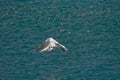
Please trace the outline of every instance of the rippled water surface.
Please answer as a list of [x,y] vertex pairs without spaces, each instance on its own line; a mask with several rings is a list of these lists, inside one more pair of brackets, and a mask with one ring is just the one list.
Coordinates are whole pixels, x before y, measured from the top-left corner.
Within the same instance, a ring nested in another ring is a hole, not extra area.
[[[0,3],[0,80],[120,80],[120,0],[1,0]],[[50,52],[41,54],[40,52],[35,50],[37,46],[47,38],[52,37],[67,47],[69,51],[66,53],[59,50],[55,50]]]

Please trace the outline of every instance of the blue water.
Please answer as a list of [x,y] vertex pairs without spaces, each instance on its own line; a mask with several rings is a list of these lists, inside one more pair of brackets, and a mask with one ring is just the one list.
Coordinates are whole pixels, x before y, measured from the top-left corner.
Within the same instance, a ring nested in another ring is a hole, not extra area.
[[[120,80],[120,0],[1,0],[0,3],[0,80]],[[39,44],[49,37],[53,37],[59,42],[64,45],[68,48],[68,52],[66,53],[59,50],[55,50],[47,53],[42,54],[38,51],[35,50]]]

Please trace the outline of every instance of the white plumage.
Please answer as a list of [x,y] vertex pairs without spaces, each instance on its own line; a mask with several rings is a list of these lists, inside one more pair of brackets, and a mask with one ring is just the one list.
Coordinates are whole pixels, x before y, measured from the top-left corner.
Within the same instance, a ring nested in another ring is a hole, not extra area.
[[57,47],[57,48],[61,48],[63,51],[67,51],[67,48],[58,42],[54,39],[53,38],[49,38],[47,39],[39,46],[38,46],[37,50],[43,49],[39,52],[46,52],[44,51],[48,52],[52,50]]

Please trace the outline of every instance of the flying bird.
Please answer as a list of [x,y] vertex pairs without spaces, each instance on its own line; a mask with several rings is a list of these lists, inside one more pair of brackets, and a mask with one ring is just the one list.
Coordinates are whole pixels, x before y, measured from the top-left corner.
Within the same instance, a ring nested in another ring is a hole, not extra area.
[[54,39],[53,38],[49,38],[47,39],[42,43],[38,46],[36,50],[38,50],[43,49],[39,52],[48,52],[54,49],[55,48],[59,48],[63,50],[63,51],[67,51],[67,48],[58,42]]

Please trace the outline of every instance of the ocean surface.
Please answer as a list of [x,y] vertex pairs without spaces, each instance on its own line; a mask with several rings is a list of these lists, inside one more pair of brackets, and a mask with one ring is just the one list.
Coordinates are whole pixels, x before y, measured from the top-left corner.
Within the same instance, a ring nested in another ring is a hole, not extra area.
[[[120,0],[0,0],[0,80],[120,80]],[[50,52],[42,53],[35,50],[43,41],[50,37],[55,39],[62,44],[68,48],[68,52],[64,52],[60,50],[54,50]]]

